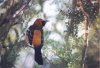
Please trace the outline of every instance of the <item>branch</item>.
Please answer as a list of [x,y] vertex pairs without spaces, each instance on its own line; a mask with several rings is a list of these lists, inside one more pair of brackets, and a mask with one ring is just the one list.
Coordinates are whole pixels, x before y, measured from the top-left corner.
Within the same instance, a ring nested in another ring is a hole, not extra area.
[[18,9],[15,13],[15,15],[14,13],[12,17],[15,18],[18,14],[19,16],[20,12],[22,12],[28,5],[32,0],[29,0],[23,5],[22,6],[19,10]]
[[[85,22],[85,45],[83,51],[84,49],[83,53],[84,51],[83,56],[83,58],[82,58],[84,62],[86,60],[86,56],[88,47],[88,32],[89,24],[91,24],[90,18],[88,13],[84,10],[82,2],[82,0],[77,0],[77,6],[78,4],[77,9],[78,7],[80,11],[81,10],[84,16]],[[85,63],[83,63],[82,68],[85,68]]]
[[[10,28],[12,25],[17,24],[15,22],[17,18],[21,11],[24,11],[24,9],[27,7],[31,0],[28,0],[26,2],[23,3],[22,0],[18,0],[18,2],[16,2],[16,0],[8,0],[3,4],[5,6],[1,8],[0,6],[0,12],[1,12],[1,9],[5,9],[5,12],[2,13],[0,13],[0,32],[1,34],[0,34],[0,41],[3,42],[6,37]],[[18,9],[17,12],[16,9]],[[20,8],[19,7],[20,7]],[[19,9],[18,8],[19,8]],[[2,30],[3,29],[3,30]]]
[[[19,5],[18,3],[20,2],[20,1],[17,3],[15,3],[15,0],[11,0],[9,7],[10,5],[9,9],[6,4],[5,6],[8,8],[5,8],[5,12],[3,12],[3,15],[4,17],[1,16],[1,20],[0,25],[1,26],[4,24],[9,22],[12,21],[14,22],[15,18],[20,15],[21,12],[24,11],[24,10],[28,5],[30,2],[31,1],[33,0],[28,0],[23,3],[22,2],[20,7],[22,8],[20,8],[16,11],[13,12],[16,12],[12,14],[13,10],[11,9],[15,8],[17,8],[15,7]],[[8,1],[7,0],[7,2],[8,2]],[[17,4],[18,5],[16,5],[16,4]],[[13,7],[14,8],[12,8],[12,7]]]

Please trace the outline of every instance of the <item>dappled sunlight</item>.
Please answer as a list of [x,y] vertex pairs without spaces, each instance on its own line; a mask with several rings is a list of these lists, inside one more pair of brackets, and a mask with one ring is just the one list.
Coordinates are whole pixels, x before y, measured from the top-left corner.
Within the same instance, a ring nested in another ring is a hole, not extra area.
[[[99,54],[100,46],[100,17],[100,9],[99,4],[100,6],[99,0],[50,0],[1,0],[0,3],[0,68],[14,68],[12,67],[19,68],[99,68],[100,58]],[[34,41],[38,43],[35,45],[33,41],[35,40],[33,39],[37,40],[38,37],[39,41]],[[38,26],[34,24],[39,23]],[[37,18],[38,19],[40,20],[36,22]],[[42,55],[41,53],[42,50]]]
[[54,17],[55,19],[55,17],[58,13],[59,12],[57,8],[57,6],[53,1],[55,0],[46,0],[48,1],[44,2],[44,8],[43,8],[45,15],[46,13],[47,18],[49,18]]
[[55,41],[62,43],[64,42],[64,38],[60,35],[58,33],[52,32],[48,38],[49,39]]
[[63,36],[66,29],[65,23],[63,22],[59,22],[56,24],[56,28],[58,31],[59,32],[60,32]]
[[34,55],[35,53],[33,48],[27,47],[28,48],[25,47],[21,49],[18,54],[20,56],[17,57],[15,63],[14,61],[14,66],[17,68],[21,68],[19,67],[24,68],[33,68],[34,66],[35,60],[34,59]]

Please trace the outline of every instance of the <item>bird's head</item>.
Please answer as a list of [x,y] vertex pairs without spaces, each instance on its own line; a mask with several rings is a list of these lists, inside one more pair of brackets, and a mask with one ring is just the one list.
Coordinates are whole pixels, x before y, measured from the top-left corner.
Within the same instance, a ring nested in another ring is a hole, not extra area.
[[41,27],[45,26],[45,25],[47,21],[48,20],[44,20],[40,18],[39,18],[35,20],[34,25],[39,26],[43,26]]

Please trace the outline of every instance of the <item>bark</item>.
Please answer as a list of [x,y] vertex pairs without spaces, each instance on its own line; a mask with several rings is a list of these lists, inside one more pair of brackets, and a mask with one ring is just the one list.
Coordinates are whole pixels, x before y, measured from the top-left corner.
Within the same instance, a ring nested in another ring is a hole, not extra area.
[[[77,0],[77,3],[76,3],[76,8],[78,8],[79,10],[82,11],[84,17],[85,23],[84,24],[85,24],[85,39],[84,39],[84,43],[85,43],[84,48],[83,48],[83,55],[82,56],[83,65],[82,65],[82,68],[91,68],[91,67],[89,67],[89,63],[87,64],[86,61],[88,62],[89,59],[92,57],[89,58],[87,60],[88,54],[87,53],[88,53],[88,49],[89,49],[88,34],[89,34],[89,28],[91,26],[92,22],[91,21],[93,21],[95,19],[95,16],[97,16],[99,12],[99,1],[98,0],[96,0],[96,2],[94,4],[92,2],[95,2],[91,0],[87,0],[85,1],[85,0]],[[92,5],[92,8],[94,8],[95,10],[91,9],[90,10],[87,10],[87,8],[89,9],[89,8],[91,8]],[[92,11],[89,11],[92,10],[96,12],[93,12],[93,14],[92,14]],[[88,6],[86,6],[88,4]],[[96,3],[97,5],[95,5]],[[94,15],[94,13],[96,14]],[[94,16],[94,18],[92,16]],[[94,61],[92,63],[94,63]],[[93,20],[90,19],[93,19]],[[90,6],[88,7],[88,6]],[[85,3],[84,3],[85,2]],[[92,14],[92,15],[91,14]],[[91,65],[92,66],[92,65]]]
[[3,42],[6,37],[11,26],[15,24],[13,23],[16,22],[12,19],[14,19],[12,16],[16,11],[17,10],[20,8],[22,2],[21,1],[23,0],[9,0],[5,1],[3,5],[0,6],[0,34],[1,32],[0,37],[0,42],[3,43]]
[[9,30],[11,26],[19,22],[20,17],[18,16],[20,16],[22,11],[26,8],[31,0],[24,0],[26,1],[22,0],[8,0],[6,1],[5,1],[3,5],[0,6],[0,34],[1,32],[0,37],[0,42],[4,41],[5,37],[6,37]]
[[[20,17],[21,13],[20,15],[21,11],[23,11],[25,8],[25,6],[26,8],[31,0],[5,0],[4,4],[3,2],[1,6],[0,4],[0,59],[1,57],[0,63],[0,67],[3,68],[10,68],[14,65],[12,63],[8,62],[8,59],[7,59],[9,55],[13,50],[13,49],[12,45],[11,47],[9,46],[5,46],[5,42],[4,42],[7,37],[8,34],[13,25],[20,23],[21,23],[21,18]],[[17,44],[17,43],[12,44],[16,46]],[[20,45],[21,44],[18,45],[19,47]],[[26,1],[28,2],[23,2]],[[10,44],[10,41],[9,42]]]

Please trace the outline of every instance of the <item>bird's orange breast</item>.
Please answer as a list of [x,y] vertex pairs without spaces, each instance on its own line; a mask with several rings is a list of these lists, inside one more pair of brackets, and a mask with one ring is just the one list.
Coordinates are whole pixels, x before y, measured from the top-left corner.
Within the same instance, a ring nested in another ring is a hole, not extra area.
[[39,46],[41,43],[41,31],[39,30],[35,30],[33,31],[33,35],[32,44],[35,46]]

